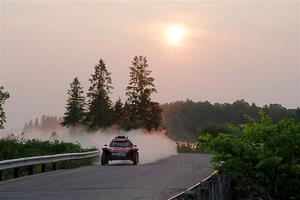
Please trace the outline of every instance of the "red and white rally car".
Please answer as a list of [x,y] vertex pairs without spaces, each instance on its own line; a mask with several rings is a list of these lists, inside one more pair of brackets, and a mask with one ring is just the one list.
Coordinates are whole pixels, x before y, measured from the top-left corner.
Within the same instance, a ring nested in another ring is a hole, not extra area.
[[102,148],[103,152],[101,158],[101,165],[107,165],[109,161],[116,160],[129,160],[133,161],[133,164],[136,165],[139,163],[139,155],[137,146],[132,143],[128,138],[129,137],[121,136],[116,136],[110,143],[108,147],[106,144],[104,148]]

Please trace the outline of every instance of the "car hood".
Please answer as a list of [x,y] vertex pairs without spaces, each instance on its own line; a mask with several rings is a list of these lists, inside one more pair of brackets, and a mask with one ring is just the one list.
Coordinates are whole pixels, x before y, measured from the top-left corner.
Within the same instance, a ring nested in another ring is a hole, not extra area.
[[109,147],[110,152],[115,153],[126,153],[130,151],[131,147]]

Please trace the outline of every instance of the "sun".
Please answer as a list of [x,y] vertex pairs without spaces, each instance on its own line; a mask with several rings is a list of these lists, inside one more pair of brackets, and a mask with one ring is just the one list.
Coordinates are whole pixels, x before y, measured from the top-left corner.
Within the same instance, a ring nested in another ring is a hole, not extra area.
[[167,28],[166,34],[167,40],[170,45],[176,46],[180,46],[182,43],[183,38],[186,36],[186,32],[184,27],[177,25],[173,25],[175,26],[171,26]]

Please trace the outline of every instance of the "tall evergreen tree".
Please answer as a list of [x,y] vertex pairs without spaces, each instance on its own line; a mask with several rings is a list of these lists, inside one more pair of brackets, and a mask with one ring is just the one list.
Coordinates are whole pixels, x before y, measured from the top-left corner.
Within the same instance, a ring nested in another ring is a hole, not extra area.
[[43,114],[41,119],[40,122],[41,129],[46,129],[47,127],[47,119],[46,115]]
[[34,127],[37,129],[41,128],[40,127],[39,121],[38,118],[36,118],[34,123]]
[[112,86],[111,73],[109,73],[103,60],[101,58],[94,68],[94,72],[89,80],[91,84],[87,95],[88,99],[88,111],[86,117],[86,123],[91,129],[104,128],[109,127],[112,123],[112,118],[111,101],[109,97],[110,91],[113,87]]
[[3,107],[3,105],[5,102],[9,97],[9,93],[5,91],[3,91],[4,89],[4,87],[0,86],[0,129],[2,129],[5,127],[3,126],[6,121],[6,118],[5,113]]
[[126,101],[123,107],[123,116],[121,122],[121,128],[125,130],[129,130],[134,128],[138,128],[138,126],[136,122],[136,117],[133,113],[133,111],[134,107],[130,105],[128,101]]
[[298,107],[297,107],[295,115],[296,120],[300,121],[300,108]]
[[30,120],[27,127],[29,129],[33,129],[34,127],[33,121],[31,120]]
[[26,122],[23,129],[23,133],[25,131],[27,131],[28,127],[28,123]]
[[116,101],[116,102],[113,107],[113,113],[112,120],[114,125],[116,125],[120,126],[122,122],[123,118],[123,112],[124,114],[123,108],[123,104],[120,98]]
[[84,123],[85,111],[85,98],[83,95],[83,89],[77,77],[75,77],[73,81],[70,85],[70,89],[66,92],[69,96],[67,102],[66,108],[66,112],[64,113],[63,120],[61,124],[62,125],[67,127],[71,127],[79,125],[81,125]]
[[130,112],[125,115],[128,115],[128,122],[130,125],[125,125],[127,129],[138,128],[145,128],[149,130],[160,127],[161,121],[161,114],[162,110],[160,108],[159,104],[151,101],[151,94],[157,92],[154,85],[154,78],[150,76],[151,72],[148,68],[147,58],[143,56],[135,56],[132,62],[132,67],[130,67],[130,77],[129,84],[126,89],[126,94],[128,98],[127,103],[129,107],[126,109]]
[[162,121],[162,110],[159,104],[160,103],[154,102],[150,102],[149,105],[149,110],[145,113],[145,117],[144,128],[150,130],[154,128],[156,129],[161,125]]

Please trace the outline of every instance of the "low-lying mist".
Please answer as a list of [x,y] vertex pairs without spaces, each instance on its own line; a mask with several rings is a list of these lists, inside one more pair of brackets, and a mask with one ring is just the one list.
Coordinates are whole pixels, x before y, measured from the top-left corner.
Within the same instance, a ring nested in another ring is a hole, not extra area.
[[[169,156],[177,154],[176,143],[166,136],[165,131],[153,131],[149,132],[140,129],[128,131],[117,130],[113,129],[105,130],[100,130],[95,132],[89,133],[80,128],[73,129],[65,128],[60,128],[53,131],[44,131],[37,129],[30,129],[25,132],[14,134],[20,136],[24,138],[33,139],[33,138],[43,140],[57,140],[66,142],[79,143],[82,148],[96,148],[101,149],[105,144],[109,144],[112,139],[116,136],[121,135],[126,136],[139,148],[140,160],[140,164],[144,164],[154,162],[161,159],[165,158]],[[3,136],[7,134],[1,134]]]

